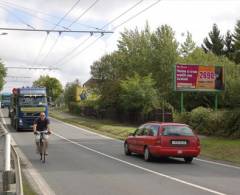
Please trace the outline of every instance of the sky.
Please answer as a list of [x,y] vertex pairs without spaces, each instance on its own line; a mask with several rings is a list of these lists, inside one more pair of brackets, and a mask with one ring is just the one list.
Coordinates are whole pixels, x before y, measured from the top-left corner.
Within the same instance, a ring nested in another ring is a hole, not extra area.
[[[173,28],[177,41],[181,43],[186,39],[187,30],[191,33],[194,40],[199,47],[203,40],[211,30],[214,23],[216,22],[223,36],[229,29],[232,33],[236,23],[240,18],[240,0],[164,0],[160,1],[156,0],[27,0],[0,0],[0,28],[8,28],[47,29],[62,30],[67,27],[72,30],[94,31],[103,27],[105,31],[112,31],[112,34],[104,33],[104,37],[100,34],[94,33],[91,37],[90,33],[60,33],[56,32],[47,34],[46,32],[28,32],[0,30],[0,58],[6,67],[8,67],[6,81],[2,92],[10,92],[14,87],[31,86],[33,81],[37,80],[42,75],[47,75],[58,78],[63,86],[77,79],[83,84],[91,77],[90,72],[90,67],[94,61],[98,60],[104,55],[112,52],[117,49],[117,42],[120,38],[120,33],[127,29],[143,29],[147,20],[152,31],[158,27],[165,24],[169,25]],[[8,68],[10,67],[49,67],[53,70],[20,69]],[[105,25],[129,9],[131,10],[106,26]],[[145,11],[133,18],[138,13],[156,2],[158,2]],[[132,19],[125,23],[124,22],[132,17]],[[2,33],[9,33],[3,36]]]

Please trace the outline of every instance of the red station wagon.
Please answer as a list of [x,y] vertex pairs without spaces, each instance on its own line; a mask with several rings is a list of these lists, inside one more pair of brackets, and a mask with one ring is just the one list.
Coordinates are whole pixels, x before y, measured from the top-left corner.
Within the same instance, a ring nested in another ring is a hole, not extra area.
[[124,143],[124,150],[126,155],[131,155],[131,153],[143,154],[146,161],[150,161],[153,156],[164,157],[175,157],[184,158],[186,163],[191,163],[194,157],[198,156],[200,152],[200,141],[197,135],[194,134],[192,130],[189,126],[185,124],[173,123],[150,122],[142,125],[132,134],[130,134]]

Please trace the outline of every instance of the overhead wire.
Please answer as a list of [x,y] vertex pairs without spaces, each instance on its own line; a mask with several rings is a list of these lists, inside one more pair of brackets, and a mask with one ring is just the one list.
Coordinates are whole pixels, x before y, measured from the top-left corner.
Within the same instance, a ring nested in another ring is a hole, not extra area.
[[[30,13],[41,13],[39,14],[44,15],[52,18],[59,19],[59,17],[51,14],[34,9],[29,8],[27,7],[21,6],[17,4],[11,2],[1,1],[0,4],[2,4],[9,7],[17,9],[29,14],[30,15],[44,21],[46,21],[52,24],[52,25],[56,25],[63,28],[67,30],[70,30],[67,27],[59,24],[58,25],[55,23],[48,20],[44,18],[39,17],[33,14]],[[76,22],[80,25],[90,29],[92,28],[93,29],[98,29],[97,27],[85,24],[83,24],[78,22]],[[70,20],[66,18],[63,20],[68,21]],[[27,10],[29,11],[26,11]]]
[[[62,58],[55,63],[53,64],[57,64],[63,60],[65,60],[65,58],[67,58],[71,55],[86,42],[89,40],[92,35],[92,33],[90,36],[85,39],[76,46]],[[79,14],[81,15],[66,27],[69,28],[81,18],[92,8],[97,4],[98,1],[99,3],[99,0],[95,0],[86,10],[81,13],[83,14]],[[96,29],[98,29],[97,27]]]
[[[63,17],[61,17],[57,23],[56,23],[52,29],[53,31],[57,26],[58,25],[68,16],[66,15],[69,15],[74,8],[78,5],[78,2],[79,4],[81,0],[77,0],[71,8],[65,13]],[[57,37],[52,45],[48,51],[46,55],[47,58],[51,52],[52,52],[59,40],[61,34],[60,33],[58,37]],[[43,58],[42,62],[44,62],[46,58]],[[47,37],[48,39],[48,36]]]
[[83,45],[89,40],[92,35],[89,36],[85,39],[82,41],[75,47],[69,52],[56,62],[55,61],[54,66],[57,65],[63,61],[71,56],[74,52],[75,51]]
[[39,63],[41,67],[43,64],[45,60],[46,62],[46,60],[50,54],[50,52],[51,54],[54,48],[57,44],[61,35],[61,34],[60,32],[57,38],[56,38],[54,42],[51,46],[48,53],[44,56],[41,62]]
[[[139,1],[125,11],[118,16],[114,18],[106,24],[99,29],[104,29],[104,28],[112,23],[127,13],[136,7],[144,1],[145,0],[141,0]],[[69,52],[66,56],[68,57],[74,53],[81,45],[81,42],[80,44]],[[58,62],[54,64],[56,65],[60,64],[62,65],[66,63],[67,62],[71,61],[69,60],[68,60],[65,62],[62,60],[65,60],[65,58],[61,58],[63,59],[56,61]],[[97,40],[92,43],[93,44],[99,40],[102,36],[100,36]],[[78,55],[81,53],[83,52],[79,52]],[[90,47],[89,45],[86,49]],[[87,40],[90,38],[85,39]],[[60,63],[62,61],[64,62]],[[74,56],[76,56],[75,54]]]
[[122,13],[118,16],[113,19],[107,23],[102,27],[100,28],[103,29],[107,26],[111,24],[118,19],[133,9],[143,2],[145,0],[141,0],[139,1],[135,4]]
[[[72,10],[78,5],[78,2],[79,4],[81,0],[77,0],[71,8],[65,13],[63,17],[61,17],[59,21],[58,20],[57,25],[61,23],[67,16],[68,15],[69,15]],[[55,25],[54,30],[56,27]]]
[[15,14],[10,10],[9,9],[2,6],[0,6],[0,7],[9,13],[19,21],[28,27],[32,29],[36,29],[34,27],[27,23]]
[[70,61],[74,58],[82,53],[87,49],[97,42],[98,40],[104,36],[103,34],[98,37],[93,41],[81,50],[72,56],[71,55],[71,59],[67,60],[64,62],[59,65],[61,65],[65,64]]
[[114,27],[113,30],[115,30],[124,24],[128,22],[136,17],[142,13],[146,11],[152,7],[160,2],[162,0],[157,0],[157,1],[151,4],[139,12],[135,14],[120,24]]
[[99,2],[99,0],[95,0],[85,11],[84,10],[82,14],[79,14],[81,15],[77,18],[66,27],[69,28],[81,18],[93,7]]

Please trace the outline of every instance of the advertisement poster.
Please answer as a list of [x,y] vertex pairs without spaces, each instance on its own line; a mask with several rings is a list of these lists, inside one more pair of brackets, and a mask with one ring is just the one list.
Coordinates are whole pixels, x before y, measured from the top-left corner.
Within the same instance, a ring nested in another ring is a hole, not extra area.
[[219,66],[215,66],[209,65],[210,66],[198,65],[189,65],[177,64],[175,67],[175,90],[178,91],[217,91],[224,90],[224,80],[223,67]]

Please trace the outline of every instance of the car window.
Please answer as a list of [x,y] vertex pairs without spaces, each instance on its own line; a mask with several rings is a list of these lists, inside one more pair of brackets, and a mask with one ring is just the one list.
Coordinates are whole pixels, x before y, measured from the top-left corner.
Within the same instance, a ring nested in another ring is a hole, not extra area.
[[192,136],[194,135],[192,131],[188,126],[180,125],[171,125],[167,126],[164,126],[163,129],[163,135],[166,136]]
[[159,125],[151,125],[149,129],[149,135],[153,136],[157,136],[158,134]]
[[140,136],[147,135],[149,126],[150,125],[147,124],[140,126],[135,133],[136,136]]

